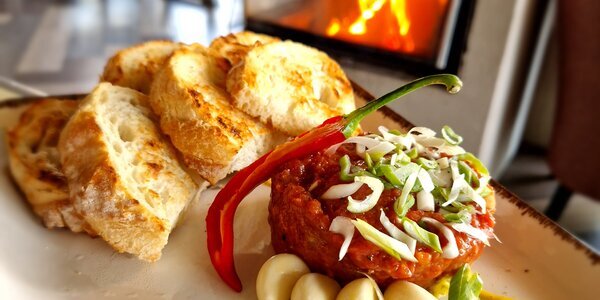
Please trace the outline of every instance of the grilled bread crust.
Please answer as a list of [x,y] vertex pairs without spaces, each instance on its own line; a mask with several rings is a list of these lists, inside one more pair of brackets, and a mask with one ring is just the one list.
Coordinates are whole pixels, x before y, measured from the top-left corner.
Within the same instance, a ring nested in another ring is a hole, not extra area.
[[155,74],[172,52],[181,46],[181,44],[168,41],[155,40],[147,42],[123,49],[119,51],[109,59],[101,76],[100,81],[110,82],[115,85],[131,88],[146,94],[148,93]]
[[188,167],[213,184],[227,175],[248,165],[279,143],[285,140],[285,136],[235,108],[231,103],[231,97],[225,90],[225,80],[228,63],[215,52],[199,45],[187,46],[176,51],[157,74],[150,93],[150,102],[154,111],[160,118],[160,125],[163,132],[169,136],[173,144],[180,152]]
[[221,56],[228,60],[232,66],[238,65],[246,55],[249,50],[256,46],[267,44],[280,41],[278,38],[262,34],[260,34],[248,31],[241,31],[243,32],[234,33],[219,37],[213,40],[210,45],[210,48],[217,52]]
[[349,81],[338,64],[324,53],[307,46],[289,41],[284,41],[255,46],[248,51],[240,64],[231,69],[227,78],[227,89],[232,95],[236,107],[253,116],[258,117],[264,122],[272,124],[275,128],[291,135],[297,135],[318,125],[328,118],[350,112],[355,109],[353,91]]
[[162,249],[166,244],[170,233],[182,212],[196,193],[197,187],[195,183],[179,164],[174,151],[170,145],[160,133],[154,122],[154,118],[147,104],[147,97],[131,89],[114,86],[109,83],[101,83],[85,98],[78,109],[64,128],[59,141],[59,151],[64,173],[68,179],[69,187],[75,208],[90,226],[117,251],[131,253],[146,261],[155,261],[160,258]]
[[78,102],[73,100],[45,99],[33,104],[23,112],[16,126],[8,132],[7,136],[9,152],[9,164],[12,175],[36,214],[40,217],[44,225],[49,228],[60,228],[65,227],[74,232],[80,232],[84,231],[91,235],[96,234],[74,209],[69,194],[67,181],[62,171],[57,146],[60,132],[77,108]]

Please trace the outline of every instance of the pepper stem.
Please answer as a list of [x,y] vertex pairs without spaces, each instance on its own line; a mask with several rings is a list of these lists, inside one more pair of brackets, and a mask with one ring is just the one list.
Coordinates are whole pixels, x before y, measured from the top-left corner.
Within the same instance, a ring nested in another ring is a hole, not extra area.
[[423,87],[436,84],[445,85],[448,92],[453,94],[458,92],[462,86],[462,82],[457,76],[450,74],[438,74],[424,77],[413,81],[379,98],[368,103],[362,107],[352,112],[344,117],[347,121],[346,125],[342,130],[342,132],[346,138],[350,137],[354,132],[362,119],[372,112],[397,99],[405,95]]

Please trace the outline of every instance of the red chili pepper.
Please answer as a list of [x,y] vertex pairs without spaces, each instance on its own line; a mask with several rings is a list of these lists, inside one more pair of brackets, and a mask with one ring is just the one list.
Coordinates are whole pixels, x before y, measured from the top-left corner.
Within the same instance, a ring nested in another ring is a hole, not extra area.
[[234,175],[218,194],[210,207],[206,218],[207,232],[207,245],[212,264],[222,279],[233,289],[239,293],[243,288],[235,269],[233,254],[233,222],[235,212],[240,203],[252,190],[265,181],[285,162],[311,154],[343,141],[354,133],[359,123],[365,116],[392,101],[421,87],[434,84],[443,84],[451,94],[459,91],[462,85],[460,79],[453,75],[443,74],[429,76],[416,80],[393,91],[373,101],[345,116],[334,117],[327,120],[321,125],[309,131],[304,133],[292,140],[277,147]]

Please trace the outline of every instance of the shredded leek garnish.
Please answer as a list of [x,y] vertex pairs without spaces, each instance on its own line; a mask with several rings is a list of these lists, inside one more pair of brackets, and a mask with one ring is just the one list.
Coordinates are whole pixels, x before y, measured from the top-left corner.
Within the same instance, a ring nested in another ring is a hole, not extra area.
[[442,253],[441,245],[440,244],[439,237],[433,233],[426,230],[420,227],[417,223],[410,219],[404,217],[402,220],[402,224],[407,234],[414,238],[418,241],[426,245],[438,253]]
[[406,244],[387,235],[381,232],[374,227],[368,223],[360,219],[357,219],[352,221],[352,222],[362,236],[367,240],[371,242],[380,248],[393,257],[399,260],[405,259],[414,262],[418,262],[414,256],[409,248]]
[[471,153],[467,152],[468,153],[461,154],[456,156],[457,159],[460,160],[468,162],[481,176],[490,176],[489,172],[483,163],[476,157]]
[[373,192],[363,200],[358,201],[352,198],[352,196],[348,196],[348,204],[347,208],[349,212],[356,213],[362,213],[367,211],[371,209],[376,205],[383,190],[384,186],[382,182],[377,178],[366,176],[358,176],[353,178],[355,182],[361,182],[367,184],[372,191]]
[[450,126],[444,125],[442,128],[441,132],[443,137],[446,141],[447,142],[452,145],[459,145],[463,140],[463,138],[459,135],[454,132]]

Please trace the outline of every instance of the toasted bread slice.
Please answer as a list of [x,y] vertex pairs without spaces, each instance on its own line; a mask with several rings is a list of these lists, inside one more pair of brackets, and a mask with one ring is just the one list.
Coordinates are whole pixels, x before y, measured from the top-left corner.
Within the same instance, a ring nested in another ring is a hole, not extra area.
[[241,64],[233,68],[229,73],[227,80],[227,89],[233,97],[235,106],[247,113],[273,125],[277,129],[291,135],[297,135],[318,125],[328,118],[353,111],[355,107],[353,91],[349,81],[338,64],[324,53],[307,46],[289,41],[285,41],[256,46],[249,50]]
[[131,88],[141,92],[147,94],[153,79],[156,72],[175,49],[177,49],[181,44],[168,41],[162,41],[151,41],[132,46],[118,51],[115,55],[110,58],[105,67],[102,75],[100,81],[104,81],[109,82],[115,85]]
[[248,31],[243,31],[241,32],[235,33],[219,37],[213,40],[210,45],[210,48],[214,50],[230,62],[232,66],[238,65],[246,55],[247,52],[255,46],[267,44],[280,41],[278,38],[262,34],[260,34]]
[[64,173],[67,177],[72,198],[76,209],[97,233],[118,251],[133,254],[146,261],[155,261],[160,258],[162,249],[166,244],[170,233],[176,224],[180,215],[197,192],[197,187],[192,179],[179,164],[174,150],[161,134],[154,123],[153,116],[147,104],[147,97],[132,89],[114,86],[109,83],[101,83],[84,99],[79,108],[64,128],[59,141],[59,151]]
[[86,231],[89,235],[95,235],[93,231],[73,208],[69,193],[67,181],[62,171],[57,146],[61,130],[78,107],[78,102],[73,100],[45,99],[33,104],[23,112],[17,124],[8,134],[9,158],[10,170],[16,182],[25,195],[33,210],[41,218],[44,225],[49,228],[67,227],[74,232]]
[[225,90],[225,80],[228,63],[211,50],[198,45],[177,49],[156,76],[150,92],[150,102],[155,113],[159,115],[161,128],[181,154],[188,167],[196,171],[199,175],[213,184],[227,175],[248,165],[277,144],[285,140],[285,136],[232,106],[230,96]]

